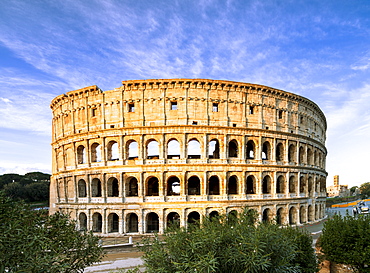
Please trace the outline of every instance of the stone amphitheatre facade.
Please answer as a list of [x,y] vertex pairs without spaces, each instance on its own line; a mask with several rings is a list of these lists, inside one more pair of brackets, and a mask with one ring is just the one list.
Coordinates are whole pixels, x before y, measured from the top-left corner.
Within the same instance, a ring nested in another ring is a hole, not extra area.
[[69,213],[77,222],[80,229],[92,230],[103,236],[119,236],[129,234],[162,233],[170,223],[183,226],[207,215],[213,216],[222,213],[236,213],[247,207],[254,209],[260,214],[260,220],[276,219],[279,223],[295,225],[322,219],[325,213],[326,183],[325,159],[326,120],[324,114],[314,102],[292,93],[260,85],[219,80],[196,79],[124,80],[121,87],[103,92],[96,85],[69,92],[55,98],[51,104],[53,115],[52,149],[53,167],[50,194],[51,213],[58,211]]

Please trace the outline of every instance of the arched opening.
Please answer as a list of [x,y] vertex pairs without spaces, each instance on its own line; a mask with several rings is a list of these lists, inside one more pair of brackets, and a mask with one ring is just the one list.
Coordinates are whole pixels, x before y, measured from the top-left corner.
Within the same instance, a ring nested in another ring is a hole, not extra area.
[[180,226],[180,215],[176,212],[172,212],[167,215],[167,226],[168,228],[172,227],[179,228]]
[[301,146],[299,149],[299,164],[304,164],[304,160],[305,154],[304,148]]
[[82,213],[79,214],[79,230],[82,231],[86,231],[87,229],[87,218],[86,214],[82,212]]
[[200,159],[201,157],[201,149],[199,141],[197,139],[193,139],[188,142],[187,157],[189,159]]
[[278,143],[276,147],[276,161],[284,161],[284,147],[282,143]]
[[128,233],[137,233],[138,231],[138,216],[134,213],[130,213],[128,216]]
[[300,193],[304,193],[306,188],[306,183],[305,178],[304,176],[300,176]]
[[316,149],[314,152],[314,165],[317,166],[318,166],[318,153]]
[[238,194],[238,184],[237,177],[234,175],[230,177],[228,183],[227,193],[230,194]]
[[262,187],[262,193],[265,194],[270,194],[271,192],[271,178],[267,175],[263,178]]
[[93,225],[92,231],[95,232],[102,232],[102,217],[100,213],[96,212],[95,212],[92,217]]
[[297,211],[295,207],[291,207],[289,210],[289,224],[292,225],[293,225],[297,224]]
[[171,196],[176,195],[180,195],[180,181],[178,177],[174,176],[171,176],[167,181],[167,195]]
[[134,177],[132,177],[128,179],[128,184],[127,191],[128,189],[127,196],[138,196],[138,180]]
[[159,194],[159,182],[157,177],[150,177],[147,182],[147,196],[158,196]]
[[154,233],[159,231],[159,218],[157,214],[153,212],[152,212],[148,214],[147,219],[147,233]]
[[311,205],[309,205],[308,208],[308,221],[310,222],[314,221],[315,217],[315,211],[313,206]]
[[277,211],[276,218],[276,222],[278,225],[282,225],[283,223],[283,212],[284,212],[283,208],[279,208]]
[[117,179],[113,177],[109,178],[107,183],[108,189],[108,197],[118,197],[119,195],[119,184]]
[[110,161],[118,160],[119,159],[119,155],[118,144],[116,141],[111,141],[108,143],[107,150],[107,159]]
[[102,195],[102,189],[101,182],[98,178],[94,178],[92,181],[91,189],[92,193],[91,197],[101,197]]
[[285,180],[284,176],[280,175],[277,180],[276,187],[276,193],[280,194],[283,193],[284,193],[285,189]]
[[175,139],[173,139],[169,141],[167,145],[167,158],[170,159],[180,159],[180,143]]
[[196,225],[199,226],[200,222],[200,214],[198,212],[194,211],[188,214],[188,218],[187,220],[188,224]]
[[200,195],[200,181],[198,177],[197,176],[193,176],[188,179],[188,195]]
[[309,177],[308,180],[308,192],[309,196],[313,196],[314,190],[313,178],[311,177]]
[[110,213],[108,216],[108,233],[118,232],[119,230],[119,218],[117,214],[115,213]]
[[208,190],[208,194],[211,195],[219,195],[220,193],[219,188],[220,190],[219,183],[219,178],[216,176],[211,176],[209,179]]
[[91,146],[91,162],[100,162],[101,160],[101,147],[99,143],[93,143]]
[[229,147],[228,151],[228,155],[230,158],[234,158],[238,157],[238,145],[236,140],[233,140],[229,142],[228,149]]
[[306,223],[306,208],[303,206],[301,206],[300,209],[300,215],[299,213],[300,218],[300,222],[301,224]]
[[309,147],[307,150],[307,164],[309,165],[313,165],[313,153],[311,149]]
[[86,184],[85,180],[81,179],[78,182],[78,197],[84,198],[82,197],[87,197],[87,193]]
[[150,140],[147,144],[147,159],[158,159],[159,157],[159,143],[155,140]]
[[290,144],[292,145],[289,145],[288,154],[288,161],[291,163],[295,163],[296,161],[296,146],[294,144]]
[[254,159],[255,157],[255,144],[253,140],[249,140],[247,143],[247,148],[246,146],[247,154],[247,156],[246,154],[247,159]]
[[86,159],[85,148],[83,145],[79,145],[81,146],[78,146],[77,151],[77,160],[78,164],[84,164],[86,163]]
[[235,223],[236,223],[238,216],[238,212],[235,210],[230,210],[232,211],[228,212],[227,217],[227,223],[230,225],[234,224]]
[[257,193],[255,191],[255,179],[253,175],[249,175],[246,180],[246,194],[253,194]]
[[129,141],[127,145],[128,149],[127,156],[129,160],[137,159],[138,157],[139,152],[138,151],[138,143],[136,141],[132,140],[130,141]]
[[262,217],[262,221],[265,222],[270,222],[272,219],[272,213],[270,209],[268,208],[267,208],[263,210]]
[[208,147],[208,157],[211,159],[219,159],[220,157],[220,148],[219,141],[216,139],[214,139],[210,141]]
[[219,212],[217,211],[213,211],[209,214],[209,218],[213,219],[211,218],[217,218],[219,216]]
[[294,176],[290,176],[289,181],[289,193],[296,193],[296,180]]
[[262,160],[270,160],[270,155],[271,147],[269,142],[267,141],[266,140],[263,144],[262,148],[262,152],[261,156]]

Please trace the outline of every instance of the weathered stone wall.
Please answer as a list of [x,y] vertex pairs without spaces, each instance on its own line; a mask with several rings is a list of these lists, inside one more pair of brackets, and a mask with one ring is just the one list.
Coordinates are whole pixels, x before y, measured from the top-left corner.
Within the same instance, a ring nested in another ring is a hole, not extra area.
[[260,85],[225,81],[198,79],[173,79],[169,80],[148,80],[124,81],[122,86],[113,90],[103,92],[95,85],[57,96],[51,103],[53,114],[53,173],[51,185],[51,213],[60,210],[66,211],[79,221],[80,226],[103,234],[117,235],[131,233],[163,232],[170,221],[183,226],[203,215],[215,215],[222,212],[234,213],[246,206],[256,209],[260,213],[262,221],[277,218],[282,224],[296,224],[316,221],[324,217],[326,191],[325,148],[326,119],[319,107],[310,100],[294,94]]

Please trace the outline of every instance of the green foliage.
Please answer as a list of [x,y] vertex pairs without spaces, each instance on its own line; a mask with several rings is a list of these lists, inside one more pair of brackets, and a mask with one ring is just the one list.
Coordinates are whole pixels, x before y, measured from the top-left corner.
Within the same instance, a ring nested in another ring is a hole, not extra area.
[[200,225],[190,225],[187,230],[182,228],[168,230],[161,240],[157,235],[154,239],[145,239],[143,242],[144,260],[147,272],[179,272],[212,272],[216,273],[221,272],[233,273],[248,272],[257,273],[266,272],[273,273],[304,272],[311,273],[317,271],[317,261],[312,245],[312,239],[309,235],[291,227],[281,227],[272,223],[256,224],[256,213],[252,210],[246,210],[237,217],[228,218],[224,215],[216,218],[205,218]]
[[19,200],[24,200],[29,202],[42,201],[49,201],[49,193],[50,175],[39,172],[32,172],[24,175],[12,174],[8,174],[0,175],[0,189],[3,189],[6,196]]
[[364,199],[369,198],[370,198],[370,182],[366,182],[366,183],[361,184],[360,189],[361,195]]
[[370,217],[362,215],[357,217],[336,215],[331,219],[330,219],[325,223],[322,235],[320,238],[320,245],[327,260],[337,263],[350,265],[359,272],[370,272],[370,268],[364,266],[370,264]]
[[54,273],[65,272],[82,272],[85,267],[91,265],[92,263],[100,261],[103,249],[98,244],[99,238],[95,236],[90,232],[80,232],[76,230],[76,223],[70,220],[68,215],[59,213],[49,216],[42,215],[42,212],[30,210],[28,206],[24,203],[14,201],[0,193],[0,272],[49,272]]

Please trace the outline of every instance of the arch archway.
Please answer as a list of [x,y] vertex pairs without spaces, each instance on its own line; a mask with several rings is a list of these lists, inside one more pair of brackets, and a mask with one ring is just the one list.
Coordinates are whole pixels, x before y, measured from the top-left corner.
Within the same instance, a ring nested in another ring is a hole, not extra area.
[[270,194],[271,192],[271,179],[269,175],[267,175],[263,178],[262,185],[262,193],[265,194]]
[[110,213],[108,216],[108,233],[112,233],[120,231],[119,230],[119,216],[115,213]]
[[227,193],[230,194],[238,194],[238,181],[236,176],[234,175],[230,177],[228,183]]
[[172,227],[179,228],[180,226],[180,215],[176,212],[172,212],[167,215],[167,227]]
[[85,180],[81,179],[78,182],[78,197],[84,198],[82,197],[87,197],[87,191],[86,184]]
[[95,197],[101,197],[102,195],[102,189],[101,182],[98,178],[94,178],[91,183],[91,187],[92,195],[90,196]]
[[147,233],[154,233],[159,231],[159,218],[157,214],[153,212],[150,212],[147,216]]
[[254,159],[255,157],[255,144],[253,140],[249,140],[247,143],[246,148],[247,152],[246,157],[248,159]]
[[200,179],[196,176],[191,176],[188,180],[188,195],[200,195]]
[[82,211],[79,215],[79,230],[84,231],[88,230],[87,229],[87,217],[85,213],[83,212]]
[[117,179],[117,178],[112,177],[110,178],[109,178],[107,183],[108,197],[118,197],[119,195],[119,183]]
[[228,149],[228,155],[230,158],[234,158],[238,157],[238,144],[236,140],[232,140],[229,142]]
[[170,196],[176,195],[180,195],[180,182],[179,178],[175,176],[171,176],[167,181],[167,195]]
[[130,177],[129,179],[128,177],[127,192],[127,196],[138,196],[138,180],[134,177]]
[[220,157],[220,148],[219,141],[217,139],[213,139],[209,142],[208,149],[208,157],[211,159],[219,159]]
[[297,224],[297,209],[295,207],[291,207],[289,210],[289,223],[290,225],[294,225]]
[[249,175],[246,180],[246,194],[254,194],[256,193],[255,188],[256,183],[255,183],[256,181],[254,176],[253,175]]
[[200,221],[200,214],[196,211],[192,211],[194,212],[189,213],[187,219],[188,224],[198,225],[199,227]]
[[147,181],[147,196],[158,196],[159,194],[159,181],[157,177],[150,177]]
[[93,224],[92,229],[93,232],[102,232],[102,215],[100,213],[96,212],[95,212],[92,217]]
[[208,185],[208,194],[211,195],[219,195],[220,193],[220,187],[219,178],[216,176],[212,176],[209,178]]
[[134,213],[129,213],[127,217],[128,222],[127,225],[127,232],[130,233],[137,233],[138,231],[138,216]]
[[285,192],[285,179],[283,175],[280,175],[277,180],[276,185],[276,192],[277,194],[281,194]]

